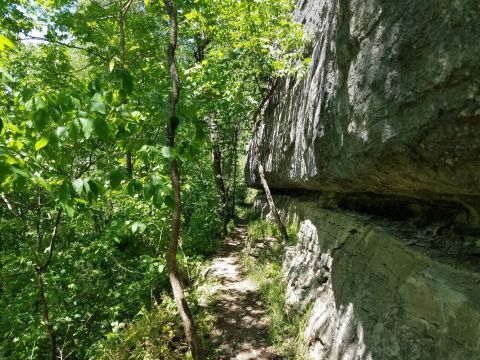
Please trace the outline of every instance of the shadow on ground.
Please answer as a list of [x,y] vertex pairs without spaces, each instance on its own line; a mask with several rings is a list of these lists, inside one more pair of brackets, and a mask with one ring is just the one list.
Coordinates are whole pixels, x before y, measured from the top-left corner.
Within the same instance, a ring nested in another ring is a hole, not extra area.
[[246,233],[246,225],[241,223],[226,241],[225,247],[219,257],[214,260],[207,275],[216,278],[219,282],[216,290],[219,295],[217,300],[211,304],[212,312],[217,316],[217,321],[211,335],[217,359],[254,360],[276,360],[282,358],[275,354],[268,337],[268,320],[265,312],[265,308],[260,299],[257,285],[244,276],[240,260],[240,252],[244,244]]

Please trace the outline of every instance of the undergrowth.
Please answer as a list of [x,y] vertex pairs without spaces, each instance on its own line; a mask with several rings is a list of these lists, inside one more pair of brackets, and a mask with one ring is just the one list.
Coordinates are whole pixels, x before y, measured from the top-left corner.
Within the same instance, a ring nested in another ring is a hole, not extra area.
[[112,324],[114,327],[112,332],[107,334],[107,338],[102,345],[100,359],[113,359],[117,360],[144,359],[183,359],[187,351],[187,345],[183,337],[181,325],[172,301],[170,297],[164,295],[155,309],[148,311],[143,309],[130,324]]
[[[307,315],[287,310],[285,295],[285,283],[282,271],[282,259],[285,245],[294,244],[298,228],[291,224],[287,227],[289,238],[288,244],[272,240],[271,245],[263,248],[252,257],[252,251],[258,243],[263,242],[267,239],[280,239],[279,233],[275,225],[260,219],[245,207],[238,207],[238,216],[248,221],[248,226],[245,250],[242,255],[242,261],[248,276],[258,284],[260,296],[265,305],[269,323],[269,336],[272,343],[283,359],[301,359],[299,352]],[[164,293],[152,309],[142,309],[130,323],[112,323],[112,330],[98,346],[99,360],[147,360],[162,359],[169,360],[192,359],[183,332],[183,328],[173,300],[169,294]],[[201,337],[208,353],[215,357],[215,350],[210,342],[208,334],[216,320],[210,309],[210,304],[214,303],[218,294],[214,291],[217,280],[211,277],[205,279],[202,273],[210,264],[203,258],[189,257],[182,252],[179,256],[180,267],[184,276],[184,281],[188,284],[187,299],[193,314]],[[229,233],[236,227],[233,220],[228,226]]]
[[[183,331],[183,326],[174,301],[170,294],[164,293],[160,298],[153,309],[142,309],[130,323],[112,323],[112,332],[108,333],[105,340],[100,343],[98,359],[105,360],[155,360],[159,359],[172,360],[190,360],[191,356]],[[209,304],[215,300],[215,294],[210,291],[214,286],[214,279],[205,279],[202,275],[203,270],[209,266],[210,262],[200,259],[190,259],[189,265],[186,258],[180,261],[181,269],[185,277],[184,281],[191,284],[190,288],[186,290],[186,297],[195,320],[199,335],[207,351],[211,351],[211,345],[209,341],[209,332],[213,326],[215,319],[209,309]]]
[[286,286],[282,270],[282,261],[285,245],[293,244],[298,230],[296,224],[288,224],[287,229],[289,236],[289,244],[285,244],[278,240],[271,242],[269,246],[264,246],[257,252],[253,252],[258,243],[265,243],[266,238],[280,239],[278,230],[274,224],[260,219],[250,213],[249,216],[254,219],[250,220],[247,232],[248,236],[245,250],[242,256],[242,260],[248,276],[259,285],[261,298],[266,307],[267,314],[269,319],[269,337],[276,349],[285,359],[300,359],[300,349],[302,337],[308,313],[301,314],[292,310],[287,311],[285,292]]

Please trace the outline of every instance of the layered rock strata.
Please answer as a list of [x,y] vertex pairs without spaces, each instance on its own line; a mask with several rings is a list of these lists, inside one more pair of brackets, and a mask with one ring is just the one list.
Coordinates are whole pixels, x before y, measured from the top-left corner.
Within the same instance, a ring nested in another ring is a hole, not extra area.
[[[471,256],[460,260],[446,256],[441,256],[416,244],[418,239],[411,233],[405,236],[391,230],[398,224],[375,220],[370,217],[321,207],[318,201],[276,195],[275,200],[285,220],[299,224],[298,245],[286,249],[283,265],[287,287],[286,293],[287,304],[291,310],[307,313],[307,324],[304,332],[303,359],[341,360],[374,359],[442,360],[477,359],[480,353],[480,276],[478,258]],[[258,199],[255,207],[265,215],[268,211],[267,201]]]

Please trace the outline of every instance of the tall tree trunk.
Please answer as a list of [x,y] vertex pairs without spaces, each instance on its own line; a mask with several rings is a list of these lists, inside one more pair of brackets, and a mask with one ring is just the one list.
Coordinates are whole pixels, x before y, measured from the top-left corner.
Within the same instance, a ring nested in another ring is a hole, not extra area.
[[[43,273],[45,269],[49,266],[52,259],[59,225],[62,211],[59,207],[57,213],[49,245],[47,258],[43,264],[41,264],[38,255],[38,246],[41,245],[37,243],[37,253],[35,253],[36,266],[35,268],[37,281],[37,285],[39,293],[39,300],[42,306],[43,312],[43,322],[47,330],[48,335],[50,339],[51,355],[52,360],[57,359],[58,351],[55,332],[50,318],[48,304],[46,297],[44,288]],[[40,231],[39,226],[37,226],[37,239],[41,238],[39,232]]]
[[261,160],[259,128],[261,120],[261,113],[263,110],[267,101],[271,98],[279,80],[275,80],[272,84],[268,93],[263,98],[259,106],[254,114],[254,135],[256,138],[253,143],[254,149],[254,153],[257,164],[258,174],[267,199],[269,205],[270,211],[284,241],[287,242],[288,240],[288,234],[284,225],[280,217],[274,202],[265,174],[264,167]]
[[[172,214],[172,229],[169,247],[167,253],[167,263],[169,271],[169,276],[175,300],[182,320],[187,341],[190,347],[193,359],[204,359],[204,352],[192,316],[185,298],[183,285],[181,281],[176,257],[180,233],[180,224],[181,220],[180,215],[181,198],[180,177],[177,159],[173,158],[170,165],[171,169],[171,177],[172,187],[175,197],[175,204]],[[165,0],[165,2],[170,22],[170,40],[167,52],[169,66],[172,79],[172,92],[169,100],[167,118],[168,116],[167,133],[168,147],[175,148],[176,124],[176,110],[180,94],[180,81],[175,56],[177,44],[178,30],[177,13],[172,0]]]
[[222,158],[220,150],[218,143],[218,139],[216,119],[216,113],[211,111],[210,118],[210,130],[211,148],[212,164],[213,172],[215,179],[216,188],[221,200],[222,206],[223,230],[224,237],[227,232],[228,214],[228,210],[227,195],[223,177],[222,166]]
[[[120,59],[122,68],[125,68],[125,20],[127,12],[133,1],[134,0],[128,0],[125,4],[120,0],[119,1],[119,17],[118,21],[120,35],[119,33],[119,45]],[[133,167],[132,154],[131,150],[127,150],[125,155],[126,163],[126,167],[127,173],[131,179],[133,175]],[[127,103],[127,99],[123,99],[121,103]]]
[[236,197],[237,173],[237,164],[238,158],[237,160],[238,135],[239,130],[237,126],[236,125],[234,130],[233,149],[233,164],[234,168],[233,173],[233,182],[232,199],[231,218],[235,217],[235,209],[236,203],[235,205]]

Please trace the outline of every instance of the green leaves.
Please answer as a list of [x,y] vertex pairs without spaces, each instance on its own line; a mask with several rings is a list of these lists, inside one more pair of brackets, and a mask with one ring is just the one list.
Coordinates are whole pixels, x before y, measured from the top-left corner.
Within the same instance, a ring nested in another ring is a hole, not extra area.
[[23,169],[20,168],[15,166],[12,166],[11,169],[15,174],[19,175],[24,178],[29,178],[29,173]]
[[83,191],[84,185],[83,180],[79,178],[72,181],[72,185],[75,191],[78,195],[81,195]]
[[198,17],[199,15],[198,11],[195,9],[193,9],[193,10],[186,14],[185,15],[185,19],[188,21],[190,21]]
[[134,222],[131,227],[132,233],[134,234],[138,231],[139,234],[143,234],[146,229],[146,225],[140,222]]
[[35,112],[33,116],[33,121],[35,128],[39,131],[43,131],[48,123],[49,117],[48,112],[43,108],[41,108]]
[[162,153],[163,157],[167,158],[167,159],[171,157],[171,152],[169,147],[167,146],[163,146],[162,149]]
[[73,217],[75,210],[74,211],[73,199],[72,194],[73,196],[73,187],[70,181],[64,181],[60,187],[59,190],[58,194],[58,198],[60,205],[65,213],[70,217]]
[[164,188],[165,184],[164,183],[160,177],[155,175],[153,175],[149,177],[147,185],[144,189],[143,195],[146,200],[150,200],[153,197]]
[[165,195],[164,202],[165,204],[168,208],[173,209],[175,206],[175,201],[173,197],[169,194],[166,197]]
[[142,191],[142,184],[138,181],[134,179],[128,183],[127,188],[128,194],[131,196],[133,196]]
[[98,182],[91,179],[87,179],[89,180],[84,180],[83,185],[84,183],[84,189],[90,201],[92,201],[96,199],[96,198],[104,193],[104,189],[102,185],[98,183]]
[[109,71],[112,72],[115,66],[115,57],[114,57],[110,60],[109,65]]
[[106,114],[106,105],[103,98],[102,94],[97,92],[98,93],[95,93],[91,101],[91,109],[93,112],[97,112],[101,114]]
[[93,122],[93,127],[96,134],[100,139],[105,140],[109,140],[110,130],[106,122],[103,118],[96,118]]
[[87,118],[80,118],[79,120],[81,124],[85,139],[87,139],[88,140],[91,136],[93,129],[93,122],[91,119]]
[[55,128],[55,135],[60,139],[63,141],[67,140],[69,133],[67,127],[63,126],[62,126]]
[[49,141],[49,139],[45,137],[41,137],[35,144],[35,150],[37,150],[37,151],[41,149],[47,145]]
[[103,187],[93,180],[88,178],[78,178],[71,181],[66,180],[62,182],[58,190],[57,198],[63,210],[66,212],[68,216],[73,217],[75,213],[75,203],[80,204],[85,204],[86,202],[77,196],[86,195],[89,201],[95,200],[103,191]]
[[160,210],[164,205],[171,209],[175,205],[174,196],[172,189],[169,185],[167,185],[161,177],[156,175],[151,175],[148,179],[145,187],[143,191],[144,199],[147,200],[153,200],[153,204]]
[[4,36],[5,35],[0,34],[0,52],[3,52],[5,49],[7,47],[14,50],[15,46],[11,40]]
[[125,177],[125,172],[120,170],[115,170],[110,173],[109,178],[110,185],[113,189],[117,189],[120,187],[121,183],[121,182]]

